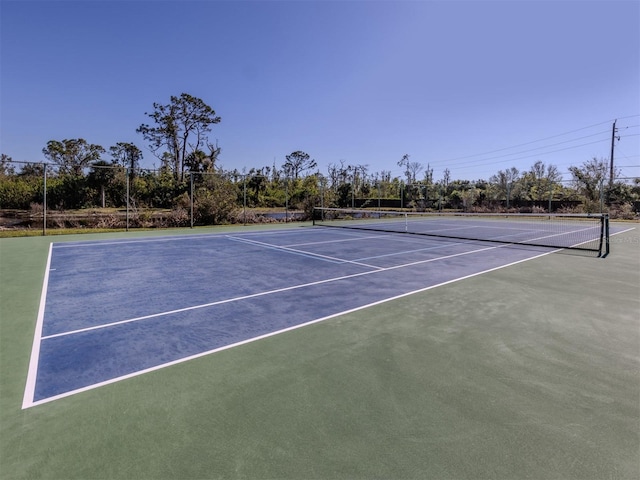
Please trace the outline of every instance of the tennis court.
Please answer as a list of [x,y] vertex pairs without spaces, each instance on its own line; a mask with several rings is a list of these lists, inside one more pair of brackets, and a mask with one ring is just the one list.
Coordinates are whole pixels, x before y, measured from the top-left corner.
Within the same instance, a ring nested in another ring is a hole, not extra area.
[[[22,252],[15,241],[2,242],[2,275],[12,272],[16,285],[3,281],[3,302],[15,304],[11,310],[3,305],[3,331],[20,330],[18,346],[9,347],[3,334],[3,372],[10,365],[25,367],[9,376],[16,381],[9,387],[3,382],[3,406],[12,401],[13,422],[45,417],[55,424],[61,411],[74,426],[98,407],[97,422],[106,430],[83,448],[83,433],[61,435],[62,443],[86,450],[104,447],[115,463],[98,475],[94,460],[86,470],[55,459],[52,478],[269,478],[368,478],[375,476],[402,478],[523,478],[560,472],[562,477],[593,478],[616,471],[622,479],[638,471],[638,381],[638,315],[637,230],[625,225],[611,225],[613,253],[601,259],[602,247],[593,245],[572,255],[540,243],[539,238],[566,234],[528,233],[513,245],[514,227],[489,233],[502,241],[410,235],[398,232],[304,226],[290,228],[240,228],[164,236],[116,235],[56,240],[28,239],[39,248],[30,271],[11,271],[10,251]],[[14,424],[11,437],[21,444],[3,443],[3,462],[8,460],[18,479],[44,473],[47,461],[16,465],[30,450],[22,441],[39,432]],[[146,445],[162,457],[136,466],[133,454],[121,451],[109,426],[122,430],[129,420],[154,437],[143,440],[131,431],[125,434],[125,444]],[[9,293],[30,280],[37,285],[18,309]],[[619,275],[627,276],[614,297],[604,293]],[[593,434],[612,418],[614,423],[596,435],[608,445],[602,452]],[[592,228],[591,237],[599,237],[602,227],[579,224],[579,232]],[[34,448],[59,450],[42,438]],[[119,417],[118,411],[138,412],[141,418]],[[43,429],[47,439],[57,429],[50,424]],[[34,314],[30,319],[18,319],[20,312]],[[159,439],[161,425],[170,431]]]
[[138,240],[52,244],[45,280],[40,332],[34,344],[33,360],[24,407],[194,357],[415,292],[548,253],[548,249],[489,244],[478,242],[407,237],[401,234],[355,232],[318,228],[247,234],[230,234]]

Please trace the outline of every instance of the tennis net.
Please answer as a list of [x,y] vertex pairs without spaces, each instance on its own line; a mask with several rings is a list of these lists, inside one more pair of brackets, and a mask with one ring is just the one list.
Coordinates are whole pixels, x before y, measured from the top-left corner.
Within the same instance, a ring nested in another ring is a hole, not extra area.
[[313,225],[348,228],[396,233],[403,233],[448,238],[567,249],[576,249],[597,252],[598,256],[606,256],[609,252],[609,223],[607,214],[495,214],[473,213],[446,213],[386,211],[376,211],[365,209],[314,208]]

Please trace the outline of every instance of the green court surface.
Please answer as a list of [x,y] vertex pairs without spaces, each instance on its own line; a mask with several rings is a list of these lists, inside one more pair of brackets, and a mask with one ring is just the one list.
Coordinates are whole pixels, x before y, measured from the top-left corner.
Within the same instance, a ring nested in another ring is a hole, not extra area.
[[[640,479],[640,228],[611,238],[611,254],[604,259],[573,253],[554,253],[425,291],[34,407],[21,409],[50,241],[149,236],[149,231],[89,236],[12,238],[0,240],[0,479],[427,479]],[[175,231],[152,234],[191,233]]]

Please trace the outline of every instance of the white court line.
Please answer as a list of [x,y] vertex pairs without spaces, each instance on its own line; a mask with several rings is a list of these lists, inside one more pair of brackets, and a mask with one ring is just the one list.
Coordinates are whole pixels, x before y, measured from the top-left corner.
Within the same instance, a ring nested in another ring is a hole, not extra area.
[[[414,244],[424,244],[428,235],[425,235],[423,239],[418,239],[414,236],[409,236],[402,232],[384,232],[380,231],[373,235],[367,235],[357,236],[357,234],[350,234],[351,238],[336,240],[327,240],[323,241],[294,244],[287,245],[287,247],[298,246],[303,246],[329,244],[341,242],[348,242],[371,239],[376,240],[387,240],[391,238],[396,241]],[[455,246],[483,242],[478,240],[460,241],[454,241],[451,239],[446,243],[436,246],[410,250],[359,258],[352,261],[359,262],[365,260],[375,259],[433,250]],[[432,237],[439,241],[444,239],[440,237]]]
[[40,349],[41,344],[45,305],[48,288],[49,275],[52,256],[53,243],[50,243],[43,284],[40,301],[31,354],[22,406],[23,409],[30,405],[34,398]]
[[217,301],[149,315],[108,323],[71,331],[63,332],[42,337],[42,340],[66,336],[140,321],[194,310],[206,308],[223,304],[250,299],[283,292],[295,290],[312,286],[324,284],[352,278],[404,268],[421,264],[430,263],[447,259],[476,253],[489,250],[505,247],[506,245],[492,246],[455,254],[388,267],[378,269],[364,272],[336,277],[267,291]]
[[[416,290],[381,300],[340,312],[255,337],[214,349],[179,359],[125,375],[94,384],[40,400],[23,403],[23,409],[47,403],[80,393],[121,381],[195,359],[250,343],[331,319],[402,298],[474,277],[544,256],[562,250],[558,249],[489,269]],[[501,248],[500,246],[489,248]]]
[[[529,243],[554,237],[561,236],[571,235],[588,230],[598,228],[598,235],[599,233],[599,227],[592,226],[581,229],[566,232],[554,233],[530,239],[515,239],[513,244],[520,244],[525,246]],[[499,240],[504,239],[521,235],[520,233],[516,233],[512,234],[508,234],[492,237],[491,240]],[[599,238],[592,238],[564,248],[571,248],[587,243],[592,242],[599,241]]]
[[[54,248],[94,247],[116,245],[127,244],[150,243],[181,241],[187,240],[213,238],[223,239],[229,234],[224,232],[208,233],[191,234],[154,237],[144,237],[137,239],[105,241],[98,240],[83,242],[74,242],[56,243]],[[289,228],[277,232],[277,234],[285,233],[300,232],[300,230]],[[266,235],[268,232],[247,232],[242,235]]]
[[96,241],[84,243],[76,243],[72,242],[64,243],[57,243],[54,248],[58,249],[61,248],[89,247],[96,247],[116,245],[136,244],[143,243],[154,243],[180,241],[206,238],[211,237],[224,238],[224,234],[204,234],[180,236],[171,236],[155,238],[151,237],[147,237],[139,239],[104,241]]
[[390,253],[372,256],[355,259],[358,261],[363,260],[367,260],[383,258],[408,254],[428,251],[440,249],[444,248],[448,248],[459,245],[464,245],[464,242],[459,242],[455,243],[449,243],[441,245],[411,250],[407,250],[399,252]]
[[288,244],[287,247],[296,247],[314,245],[318,245],[338,243],[345,242],[350,242],[369,239],[373,239],[378,240],[383,239],[388,236],[379,234],[374,235],[360,236],[352,236],[352,238],[349,238],[337,240],[326,240],[320,241],[299,243],[293,244]]
[[381,267],[362,263],[325,255],[294,249],[286,246],[282,246],[246,239],[241,237],[227,236],[231,240],[238,241],[249,244],[266,248],[278,250],[303,256],[341,264],[347,263],[362,266],[369,268],[380,269]]
[[631,227],[624,230],[618,232],[612,233],[611,232],[609,236],[619,235],[617,234],[619,234],[628,232],[636,229],[636,227]]

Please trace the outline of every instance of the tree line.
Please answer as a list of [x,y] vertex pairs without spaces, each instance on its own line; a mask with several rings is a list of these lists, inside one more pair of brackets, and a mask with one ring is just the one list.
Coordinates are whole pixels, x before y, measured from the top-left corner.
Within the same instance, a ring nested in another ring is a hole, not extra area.
[[556,166],[537,161],[526,172],[511,168],[499,171],[486,180],[453,180],[449,170],[445,169],[440,180],[434,181],[433,169],[411,159],[408,153],[395,162],[403,171],[402,176],[393,176],[391,171],[370,172],[368,165],[351,165],[343,161],[329,164],[326,173],[319,172],[316,160],[304,151],[294,151],[285,157],[284,163],[242,170],[224,170],[219,164],[221,148],[209,138],[212,127],[222,121],[214,109],[197,97],[183,93],[172,97],[167,104],[154,103],[152,112],[145,112],[150,122],[141,124],[136,130],[148,144],[150,150],[160,162],[160,167],[154,170],[139,168],[144,154],[134,143],[120,142],[107,148],[80,138],[48,141],[42,152],[47,162],[15,162],[7,153],[0,156],[0,209],[28,209],[42,204],[45,178],[48,208],[59,210],[108,207],[119,208],[131,204],[136,209],[168,209],[176,214],[176,224],[184,222],[185,210],[193,205],[197,223],[225,223],[233,220],[234,211],[245,207],[294,209],[310,213],[313,207],[319,205],[341,207],[359,206],[380,207],[386,206],[427,210],[446,209],[488,211],[538,211],[561,208],[592,213],[604,209],[632,216],[635,203],[640,202],[640,179],[609,181],[620,172],[610,173],[606,160],[593,158],[569,169],[572,179],[564,182]]

